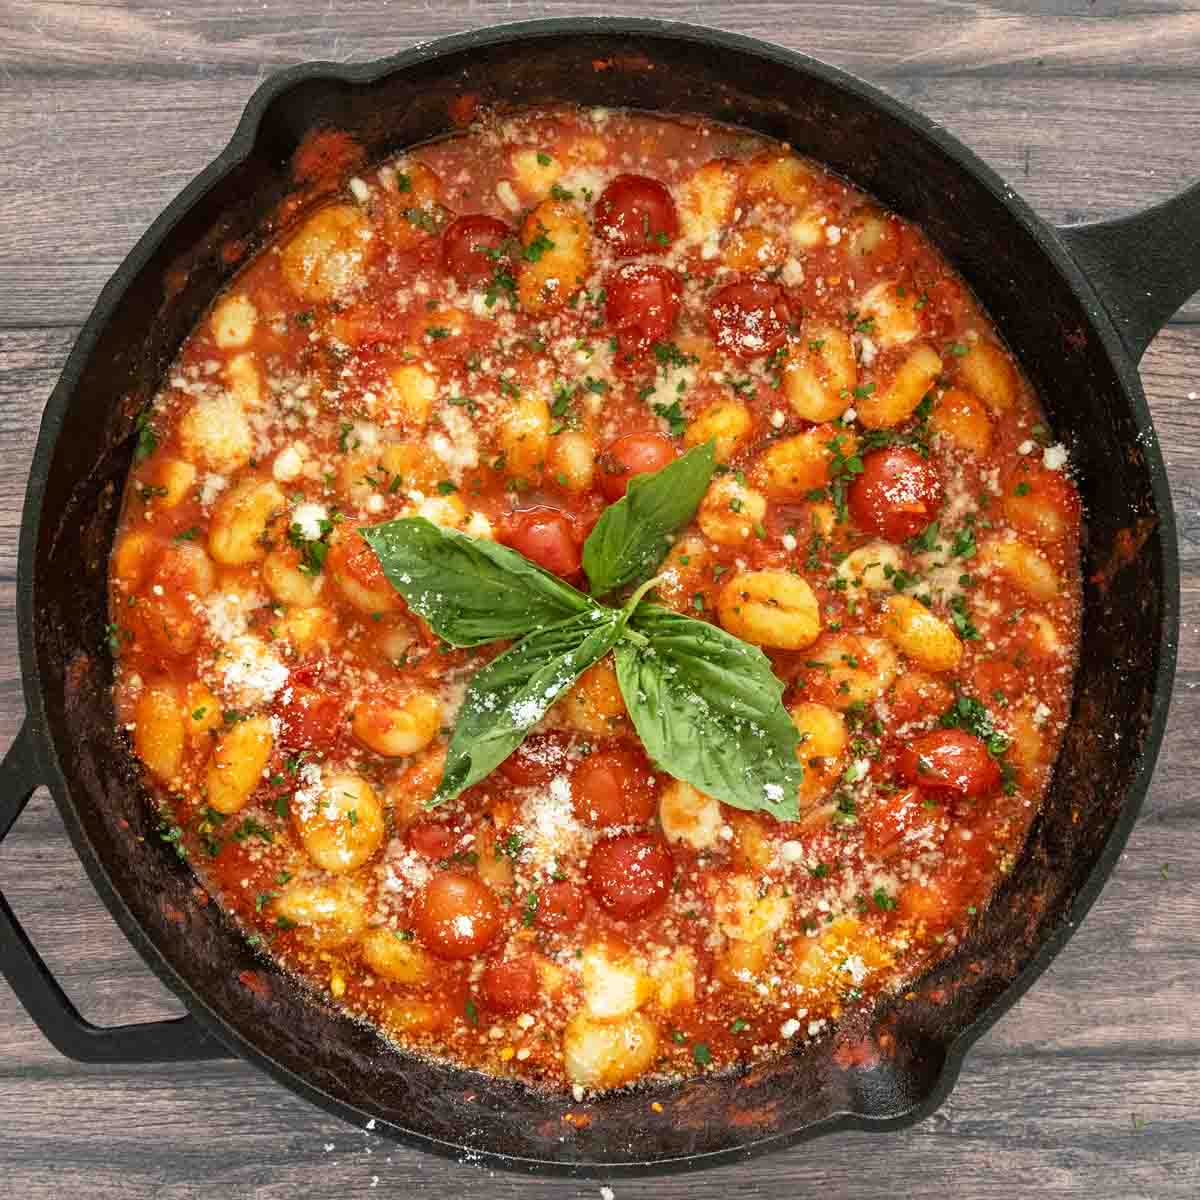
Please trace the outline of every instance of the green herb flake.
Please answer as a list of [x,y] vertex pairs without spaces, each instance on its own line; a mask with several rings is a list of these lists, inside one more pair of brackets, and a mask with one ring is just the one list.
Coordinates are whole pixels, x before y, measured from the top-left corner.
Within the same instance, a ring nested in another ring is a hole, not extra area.
[[143,412],[139,414],[135,421],[134,426],[136,437],[134,452],[134,462],[141,462],[145,460],[154,452],[158,445],[158,438],[157,433],[147,413]]

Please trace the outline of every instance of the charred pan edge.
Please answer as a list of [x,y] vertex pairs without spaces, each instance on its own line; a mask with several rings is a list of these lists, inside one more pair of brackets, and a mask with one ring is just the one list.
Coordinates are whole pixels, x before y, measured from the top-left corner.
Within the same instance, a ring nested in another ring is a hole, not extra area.
[[163,211],[108,282],[83,327],[45,409],[28,484],[20,540],[17,599],[23,685],[38,762],[90,879],[122,929],[159,977],[212,1034],[296,1092],[335,1115],[362,1123],[371,1113],[334,1098],[263,1053],[237,1033],[166,961],[120,896],[76,814],[51,737],[35,643],[34,566],[51,463],[66,413],[101,333],[121,305],[133,280],[196,202],[221,179],[260,149],[260,127],[269,107],[292,90],[319,80],[363,88],[392,74],[463,51],[516,42],[576,36],[639,37],[690,43],[768,60],[852,94],[913,131],[990,192],[1012,214],[1081,301],[1126,393],[1150,481],[1161,544],[1162,619],[1153,700],[1136,771],[1115,827],[1068,912],[1020,973],[951,1044],[933,1087],[897,1115],[877,1119],[845,1111],[729,1150],[645,1161],[555,1161],[477,1150],[379,1121],[379,1132],[443,1156],[525,1172],[622,1177],[718,1165],[840,1129],[895,1129],[916,1123],[939,1106],[953,1087],[967,1048],[1024,993],[1063,945],[1093,903],[1126,840],[1147,789],[1163,735],[1174,672],[1178,632],[1178,557],[1174,517],[1165,470],[1136,370],[1097,291],[1079,269],[1062,242],[996,174],[948,132],[861,80],[806,56],[738,35],[663,21],[614,18],[585,18],[524,22],[455,35],[378,61],[352,65],[316,62],[287,70],[269,79],[254,93],[226,149]]

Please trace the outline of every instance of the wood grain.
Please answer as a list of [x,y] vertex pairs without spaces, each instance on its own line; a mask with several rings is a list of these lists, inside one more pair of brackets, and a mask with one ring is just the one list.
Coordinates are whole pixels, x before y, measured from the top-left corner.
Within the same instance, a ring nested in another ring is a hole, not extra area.
[[[1150,347],[1142,372],[1173,482],[1184,567],[1180,675],[1160,767],[1129,846],[1090,917],[1032,991],[970,1053],[961,1080],[942,1111],[905,1133],[838,1135],[779,1155],[693,1177],[617,1184],[617,1197],[827,1196],[890,1200],[952,1191],[967,1200],[1020,1196],[1129,1200],[1200,1195],[1200,939],[1200,816],[1195,809],[1200,686],[1200,297]],[[22,710],[12,611],[20,508],[41,405],[98,290],[153,216],[225,143],[248,96],[271,70],[308,59],[367,59],[461,28],[537,16],[595,12],[596,5],[492,0],[371,0],[351,6],[312,0],[235,5],[203,0],[180,6],[8,0],[0,9],[0,228],[0,622],[0,745],[17,731]],[[617,10],[717,25],[782,42],[854,70],[953,129],[1050,220],[1105,218],[1166,196],[1200,174],[1200,3],[1105,0],[923,0],[897,4],[667,1]],[[114,1200],[424,1194],[434,1197],[595,1197],[599,1183],[526,1180],[455,1165],[404,1149],[326,1117],[241,1062],[142,1068],[83,1068],[58,1056],[0,984],[0,1197]],[[0,850],[0,884],[82,1010],[100,1023],[157,1018],[181,1011],[117,932],[71,853],[54,807],[39,795]]]

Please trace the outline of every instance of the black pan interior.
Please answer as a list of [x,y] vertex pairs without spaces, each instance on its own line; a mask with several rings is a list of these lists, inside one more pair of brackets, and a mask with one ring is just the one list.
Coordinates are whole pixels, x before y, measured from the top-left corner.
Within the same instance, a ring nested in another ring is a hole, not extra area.
[[[1158,526],[1152,479],[1127,391],[1083,306],[1028,223],[994,184],[930,137],[902,108],[845,85],[841,76],[783,53],[764,58],[737,39],[711,40],[695,32],[608,32],[600,21],[580,31],[462,38],[432,57],[415,52],[400,71],[302,69],[265,104],[257,137],[241,162],[195,189],[186,211],[150,235],[153,252],[108,291],[50,408],[61,407],[61,433],[36,462],[34,486],[45,476],[40,528],[25,578],[32,583],[33,688],[65,783],[57,797],[127,909],[124,924],[140,927],[185,996],[217,1018],[230,1038],[313,1099],[449,1151],[462,1147],[518,1165],[553,1162],[555,1169],[707,1161],[790,1137],[840,1112],[880,1121],[909,1112],[936,1093],[954,1039],[984,1012],[1059,929],[1127,806],[1135,806],[1155,705],[1154,687],[1170,593],[1170,531]],[[202,309],[232,271],[219,252],[228,238],[256,238],[264,216],[292,185],[288,163],[303,135],[323,124],[349,131],[375,156],[447,133],[449,105],[466,92],[502,105],[572,102],[701,115],[754,128],[819,159],[927,230],[975,288],[1041,392],[1056,434],[1068,443],[1080,473],[1088,517],[1084,638],[1074,714],[1052,791],[1026,852],[968,944],[918,989],[918,999],[879,1011],[859,1032],[885,1050],[877,1066],[840,1067],[829,1041],[742,1076],[692,1083],[657,1095],[664,1111],[652,1114],[644,1091],[577,1105],[384,1049],[374,1035],[324,1006],[264,963],[192,892],[193,878],[157,835],[123,737],[114,734],[104,640],[106,567],[123,480],[130,464],[132,422]],[[238,978],[245,970],[259,973],[256,989]]]

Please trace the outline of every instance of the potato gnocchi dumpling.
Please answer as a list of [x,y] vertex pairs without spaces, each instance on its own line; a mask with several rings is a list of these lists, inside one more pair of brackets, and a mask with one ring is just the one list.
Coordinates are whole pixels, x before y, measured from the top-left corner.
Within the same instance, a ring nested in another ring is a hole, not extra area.
[[[130,466],[110,561],[105,650],[113,656],[113,707],[153,806],[140,852],[187,870],[263,955],[406,1050],[561,1093],[567,1110],[605,1088],[759,1066],[861,1020],[946,958],[1021,852],[1068,723],[1079,630],[1081,508],[1069,461],[1026,379],[968,288],[922,232],[789,146],[712,122],[567,106],[480,113],[457,134],[324,179],[204,311],[129,433]],[[557,660],[517,679],[512,639],[452,645],[440,621],[492,562],[516,559],[533,594],[618,610],[643,583],[642,603],[668,608],[674,632],[646,638],[635,615],[614,646],[578,674]],[[444,545],[454,573],[415,583],[412,564],[374,552],[365,535],[403,519]],[[594,598],[597,526],[637,533],[632,579]],[[771,752],[796,782],[748,791],[755,756]],[[463,745],[494,768],[462,790]],[[481,671],[510,680],[506,694],[478,686]],[[647,482],[672,468],[677,488]],[[752,689],[731,662],[760,673]]]
[[321,209],[308,218],[299,229],[285,244],[280,253],[280,269],[284,279],[296,295],[307,301],[326,301],[345,295],[363,282],[371,247],[372,231],[367,217],[358,207],[347,204],[334,204]]

